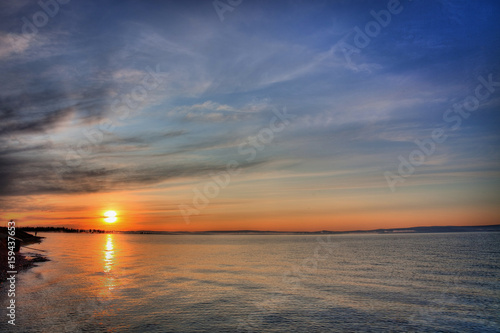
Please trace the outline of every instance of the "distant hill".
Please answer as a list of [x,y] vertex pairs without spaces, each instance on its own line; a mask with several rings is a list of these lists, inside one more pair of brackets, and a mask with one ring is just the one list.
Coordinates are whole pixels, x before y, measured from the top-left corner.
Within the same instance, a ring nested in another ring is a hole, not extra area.
[[478,226],[436,226],[420,227],[402,228],[384,229],[364,230],[342,231],[331,231],[327,230],[308,232],[267,231],[253,230],[228,230],[222,231],[180,232],[152,231],[131,231],[123,232],[121,233],[138,234],[162,234],[177,235],[188,234],[199,235],[222,234],[246,234],[250,235],[254,234],[259,235],[300,234],[338,234],[361,233],[377,233],[381,234],[394,233],[442,233],[465,232],[500,232],[500,224],[496,225]]

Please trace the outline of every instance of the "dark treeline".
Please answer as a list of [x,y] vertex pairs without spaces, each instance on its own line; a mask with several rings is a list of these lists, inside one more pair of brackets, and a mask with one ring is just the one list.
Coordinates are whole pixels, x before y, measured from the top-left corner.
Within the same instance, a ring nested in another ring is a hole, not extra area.
[[76,233],[106,233],[108,232],[104,230],[94,229],[78,229],[62,227],[21,227],[16,229],[22,230],[28,232],[57,232]]

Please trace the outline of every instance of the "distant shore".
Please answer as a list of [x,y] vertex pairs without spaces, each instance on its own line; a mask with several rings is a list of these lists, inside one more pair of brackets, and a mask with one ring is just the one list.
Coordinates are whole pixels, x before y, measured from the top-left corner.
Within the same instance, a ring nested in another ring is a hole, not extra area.
[[327,230],[315,231],[300,231],[244,230],[223,230],[201,231],[157,231],[149,230],[127,231],[111,231],[92,229],[75,229],[63,227],[24,227],[19,229],[34,232],[55,232],[78,233],[109,233],[132,234],[149,234],[172,235],[218,235],[231,234],[254,235],[298,235],[342,234],[380,234],[403,233],[443,233],[466,232],[500,232],[500,224],[495,225],[471,226],[430,226],[403,228],[380,229],[364,230],[340,231],[331,231]]

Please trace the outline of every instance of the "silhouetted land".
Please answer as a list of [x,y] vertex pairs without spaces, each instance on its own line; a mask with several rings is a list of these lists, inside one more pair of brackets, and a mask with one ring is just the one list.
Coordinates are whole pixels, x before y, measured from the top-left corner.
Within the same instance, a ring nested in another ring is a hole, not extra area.
[[[15,251],[13,268],[8,265],[8,254],[9,250],[7,246],[8,244],[8,231],[6,227],[0,227],[0,285],[7,278],[7,271],[20,271],[35,266],[37,262],[47,261],[48,259],[42,255],[37,253],[32,253],[28,256],[23,255],[19,251]],[[27,246],[33,244],[40,243],[44,237],[38,237],[16,228],[15,231],[15,241],[20,243],[20,250],[23,250],[23,246]]]
[[62,227],[19,227],[18,230],[22,230],[28,232],[57,232],[76,233],[108,233],[108,231],[97,229],[78,229]]
[[222,234],[243,234],[252,235],[250,234],[261,235],[265,234],[274,235],[297,235],[320,234],[337,234],[372,233],[384,234],[395,233],[439,233],[462,232],[500,232],[500,224],[496,225],[478,226],[440,226],[418,227],[406,228],[384,229],[364,230],[342,231],[331,231],[327,230],[308,232],[293,232],[271,231],[247,230],[210,231],[194,232],[173,232],[151,231],[131,231],[123,232],[121,233],[138,234],[170,234],[174,235],[187,234],[199,235]]
[[259,235],[267,234],[272,235],[288,235],[327,234],[372,233],[384,234],[395,233],[441,233],[464,232],[500,232],[500,224],[495,225],[475,226],[438,226],[418,227],[404,228],[382,229],[364,230],[342,231],[331,231],[327,230],[308,232],[294,232],[272,231],[248,230],[207,231],[194,232],[184,231],[175,232],[142,230],[140,231],[109,231],[94,229],[76,229],[61,227],[23,227],[18,229],[26,231],[37,232],[57,232],[80,233],[114,233],[137,234],[144,234],[185,235],[199,235],[222,234],[245,234],[250,235],[254,234]]

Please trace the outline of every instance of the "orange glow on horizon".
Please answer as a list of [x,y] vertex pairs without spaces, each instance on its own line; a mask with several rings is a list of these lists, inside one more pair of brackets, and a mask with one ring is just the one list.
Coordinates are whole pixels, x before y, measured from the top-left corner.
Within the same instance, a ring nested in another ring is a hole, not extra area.
[[[370,230],[382,228],[404,228],[422,226],[443,226],[490,225],[497,224],[500,211],[500,207],[491,207],[488,203],[466,202],[460,205],[461,200],[448,196],[435,197],[424,196],[417,192],[410,195],[397,197],[367,194],[363,194],[329,200],[325,196],[299,200],[294,197],[284,196],[269,200],[231,198],[223,195],[215,199],[204,209],[200,209],[199,214],[190,214],[188,224],[176,204],[184,202],[191,204],[188,199],[180,199],[173,195],[157,200],[154,193],[135,191],[85,194],[69,196],[44,195],[39,198],[49,210],[21,210],[30,203],[21,201],[18,208],[2,212],[1,216],[4,221],[15,219],[18,227],[62,227],[80,229],[103,229],[109,231],[197,231],[235,230],[316,231],[326,230],[333,231]],[[441,205],[429,205],[428,201],[443,200],[447,200]]]

